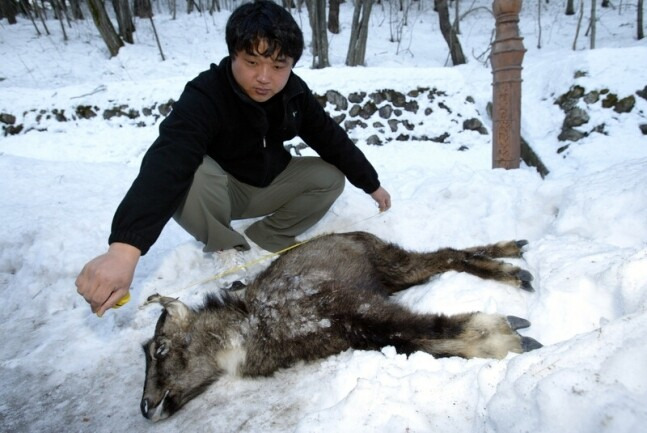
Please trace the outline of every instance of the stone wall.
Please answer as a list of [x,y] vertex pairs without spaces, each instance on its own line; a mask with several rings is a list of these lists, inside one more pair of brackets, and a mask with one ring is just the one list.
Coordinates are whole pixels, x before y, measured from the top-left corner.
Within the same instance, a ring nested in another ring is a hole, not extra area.
[[[605,89],[592,89],[588,90],[581,86],[575,84],[565,93],[561,95],[555,100],[555,104],[559,106],[564,113],[564,119],[561,131],[558,137],[558,141],[576,142],[593,133],[605,134],[605,123],[600,123],[591,124],[590,111],[599,108],[612,110],[619,115],[630,112],[635,109],[636,99],[635,95],[620,96]],[[647,85],[643,89],[635,92],[637,96],[647,100]],[[647,135],[647,122],[638,125],[643,135]],[[570,143],[566,143],[557,149],[557,153],[562,153],[569,148]]]
[[[468,97],[462,102],[460,107],[452,107],[449,100],[456,101],[441,90],[428,88],[416,88],[405,93],[391,89],[378,90],[370,93],[356,92],[345,95],[335,90],[329,90],[322,94],[315,94],[316,98],[333,119],[345,129],[353,140],[365,140],[368,144],[381,145],[393,141],[419,140],[438,142],[448,142],[451,136],[466,130],[476,131],[481,134],[489,134],[480,119],[472,98]],[[66,122],[115,121],[141,127],[147,127],[155,124],[170,112],[170,108],[174,100],[136,107],[130,104],[118,103],[103,107],[87,104],[83,104],[47,109],[31,109],[19,114],[11,113],[0,113],[0,121],[4,135],[23,134],[33,131],[45,131],[57,123]],[[449,122],[434,121],[450,119],[450,124],[457,126],[450,130],[438,129]]]

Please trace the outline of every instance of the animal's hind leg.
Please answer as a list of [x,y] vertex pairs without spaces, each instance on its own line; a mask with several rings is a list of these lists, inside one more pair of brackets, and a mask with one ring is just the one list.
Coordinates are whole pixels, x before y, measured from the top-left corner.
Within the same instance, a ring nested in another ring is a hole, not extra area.
[[484,358],[504,358],[508,352],[524,353],[542,347],[541,343],[532,338],[523,336],[517,333],[517,329],[528,327],[530,324],[527,320],[512,316],[505,317],[497,314],[478,313],[464,314],[446,317],[447,321],[451,323],[450,328],[454,330],[453,335],[449,336],[444,335],[440,337],[424,338],[416,342],[423,350],[436,356],[459,356],[467,358],[479,357]]
[[437,357],[458,356],[467,358],[480,357],[503,358],[510,352],[522,353],[542,346],[534,339],[519,335],[515,330],[530,326],[529,322],[523,319],[511,316],[505,317],[497,314],[469,313],[450,316],[431,314],[416,314],[400,306],[381,299],[369,299],[362,309],[357,309],[344,320],[351,346],[358,349],[377,349],[389,345],[395,347],[398,352],[408,354],[422,350]]

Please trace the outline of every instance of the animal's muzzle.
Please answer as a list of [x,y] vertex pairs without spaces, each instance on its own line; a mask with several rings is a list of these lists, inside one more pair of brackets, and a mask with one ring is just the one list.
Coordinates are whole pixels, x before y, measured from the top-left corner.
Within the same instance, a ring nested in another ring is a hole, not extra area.
[[151,421],[155,422],[168,417],[170,414],[164,410],[166,398],[168,397],[169,391],[166,391],[161,401],[156,405],[152,403],[148,398],[142,398],[140,405],[140,409],[143,416]]
[[145,398],[141,400],[140,407],[141,412],[144,417],[150,419],[149,404],[149,403],[148,399]]

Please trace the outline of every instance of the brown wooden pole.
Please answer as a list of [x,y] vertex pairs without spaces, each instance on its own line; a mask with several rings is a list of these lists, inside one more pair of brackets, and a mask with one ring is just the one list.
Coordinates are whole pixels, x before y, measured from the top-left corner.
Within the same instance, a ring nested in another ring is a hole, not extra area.
[[521,96],[521,66],[525,52],[522,39],[519,35],[518,21],[523,0],[493,0],[493,9],[496,20],[496,37],[493,45],[491,59],[493,74],[493,151],[492,160],[493,168],[519,168],[520,162],[520,136]]

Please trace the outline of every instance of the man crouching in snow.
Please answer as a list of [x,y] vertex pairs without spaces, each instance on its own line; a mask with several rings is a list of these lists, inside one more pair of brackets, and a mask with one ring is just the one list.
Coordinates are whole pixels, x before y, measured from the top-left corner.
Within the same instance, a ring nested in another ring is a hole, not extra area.
[[[231,220],[264,216],[245,230],[246,237],[268,251],[278,251],[295,243],[295,238],[320,220],[343,191],[345,179],[372,196],[382,212],[391,206],[390,194],[381,186],[375,169],[342,129],[327,115],[303,80],[292,72],[303,51],[303,34],[290,14],[274,2],[262,0],[242,5],[231,14],[226,27],[226,39],[229,55],[188,83],[169,116],[160,124],[159,135],[142,160],[140,172],[115,213],[108,251],[87,263],[75,281],[78,291],[100,317],[128,293],[138,261],[157,239],[171,216],[189,233],[204,244],[206,252],[231,249],[246,250],[250,248],[247,238],[230,227]],[[320,157],[291,157],[283,142],[299,135]]]

